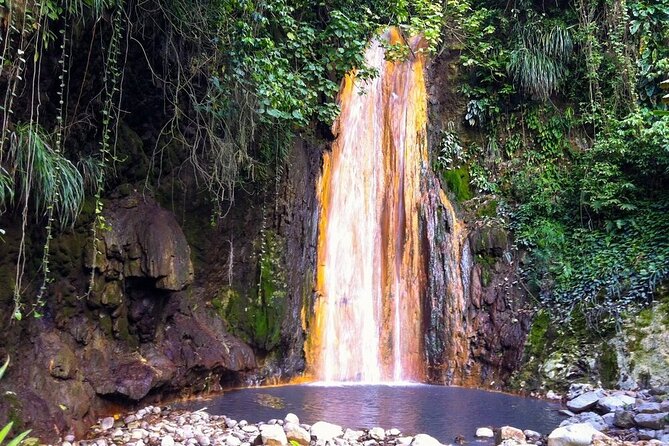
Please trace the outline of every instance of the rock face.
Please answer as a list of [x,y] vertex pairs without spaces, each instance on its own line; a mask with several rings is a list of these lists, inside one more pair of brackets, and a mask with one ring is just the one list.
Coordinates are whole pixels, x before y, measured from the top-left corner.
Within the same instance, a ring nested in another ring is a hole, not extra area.
[[[434,177],[427,173],[423,179],[424,200],[421,210],[421,223],[425,232],[426,258],[428,265],[427,303],[430,316],[425,336],[428,364],[428,379],[439,383],[478,386],[501,386],[519,366],[530,321],[530,314],[523,310],[526,304],[526,292],[518,282],[513,280],[517,266],[516,259],[510,265],[501,254],[508,252],[507,237],[497,236],[501,229],[488,227],[465,228]],[[476,264],[475,258],[487,259],[485,264]]]
[[[111,228],[107,231],[101,231],[101,237],[105,247],[104,256],[96,256],[95,267],[108,279],[146,278],[155,281],[155,288],[170,291],[180,291],[193,282],[193,268],[190,248],[181,229],[172,213],[162,208],[152,199],[134,193],[110,203],[105,210],[105,222]],[[91,267],[93,262],[86,266]]]
[[[86,244],[87,228],[83,227],[53,240],[54,262],[59,278],[53,285],[53,297],[44,318],[27,320],[20,328],[23,336],[32,339],[32,347],[11,350],[12,363],[0,386],[17,394],[18,398],[10,399],[2,390],[0,398],[0,425],[11,413],[17,428],[27,427],[47,440],[68,429],[79,432],[89,426],[92,418],[119,403],[132,403],[150,398],[158,392],[201,391],[237,381],[256,366],[254,353],[248,346],[229,333],[220,317],[206,307],[198,288],[193,288],[194,274],[190,247],[173,214],[159,206],[155,200],[126,190],[104,204],[105,229],[99,231],[96,260],[92,261],[92,244]],[[0,340],[0,353],[20,345],[20,338]],[[92,289],[86,293],[92,268],[95,272]]]
[[[455,200],[444,199],[444,191],[448,191],[448,185],[429,171],[422,177],[423,202],[421,206],[420,217],[425,243],[424,248],[428,271],[426,309],[429,314],[425,329],[426,349],[429,380],[440,383],[499,388],[508,381],[521,362],[526,338],[531,323],[531,312],[527,311],[529,298],[526,290],[517,279],[520,256],[516,256],[510,248],[510,235],[502,228],[493,224],[472,224],[479,217],[468,214]],[[444,132],[455,122],[457,132],[466,133],[466,129],[459,127],[468,102],[451,87],[458,76],[458,50],[443,53],[432,61],[428,70],[428,144],[432,152],[436,153],[442,142]],[[496,201],[480,203],[491,212],[496,214]]]

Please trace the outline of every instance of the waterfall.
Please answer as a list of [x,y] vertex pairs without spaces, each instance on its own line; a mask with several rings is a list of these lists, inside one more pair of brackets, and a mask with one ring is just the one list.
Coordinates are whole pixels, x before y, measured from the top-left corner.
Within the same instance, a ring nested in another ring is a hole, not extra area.
[[376,382],[385,381],[422,380],[424,376],[423,326],[421,304],[425,288],[425,270],[421,252],[419,217],[421,172],[427,167],[426,133],[427,109],[423,56],[417,51],[421,42],[418,38],[411,40],[412,53],[406,62],[385,61],[382,40],[392,44],[403,41],[399,31],[392,29],[371,43],[366,53],[367,64],[379,72],[371,81],[363,82],[353,72],[344,79],[339,96],[341,114],[333,129],[337,137],[330,153],[325,153],[322,173],[317,190],[321,205],[317,265],[317,294],[307,350],[312,375],[319,380]]

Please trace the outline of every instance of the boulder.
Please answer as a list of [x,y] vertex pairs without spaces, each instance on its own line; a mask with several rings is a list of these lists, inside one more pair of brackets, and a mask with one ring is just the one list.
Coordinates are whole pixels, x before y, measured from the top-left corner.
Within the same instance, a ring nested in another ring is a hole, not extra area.
[[523,432],[528,442],[536,443],[540,441],[542,437],[542,435],[538,432],[531,430],[524,430]]
[[634,415],[631,411],[619,410],[615,412],[613,422],[614,426],[619,427],[617,428],[627,429],[631,428],[635,426]]
[[347,428],[343,436],[344,439],[350,442],[358,442],[360,438],[364,435],[364,432],[362,431],[353,430],[349,428]]
[[100,426],[103,431],[106,431],[110,429],[114,426],[114,421],[115,421],[113,417],[107,417],[100,420]]
[[280,425],[276,424],[271,425],[265,424],[260,426],[260,433],[263,445],[270,446],[288,446],[288,441],[287,436],[283,429]]
[[477,428],[475,435],[476,437],[483,438],[492,438],[494,437],[494,433],[492,429],[485,427],[479,427],[481,428]]
[[616,395],[614,396],[609,396],[598,399],[597,405],[600,409],[606,412],[614,412],[619,409],[623,409],[628,406],[635,405],[636,399],[626,395]]
[[667,418],[669,415],[669,413],[639,413],[634,418],[635,423],[640,427],[645,428],[658,430],[662,429],[667,423]]
[[645,402],[640,404],[635,408],[638,413],[658,413],[662,412],[660,403],[654,402]]
[[495,439],[497,444],[501,443],[505,440],[512,440],[518,443],[525,443],[526,439],[525,435],[522,430],[516,428],[511,426],[502,426],[496,433]]
[[614,423],[615,415],[614,413],[609,413],[602,415],[602,418],[607,427],[610,427],[608,428],[614,427]]
[[608,427],[606,423],[603,418],[599,415],[593,412],[583,412],[563,421],[560,425],[561,427],[576,424],[583,424],[583,423],[591,425],[595,429],[600,431],[604,430]]
[[567,408],[573,412],[578,413],[583,412],[594,407],[598,402],[600,398],[599,392],[590,391],[582,394],[571,400],[567,402]]
[[283,427],[286,436],[289,442],[295,442],[302,446],[308,446],[311,440],[311,436],[307,430],[303,428],[298,424],[290,422],[286,422]]
[[431,436],[426,434],[419,434],[414,437],[412,443],[411,441],[411,446],[443,446],[438,440]]
[[548,437],[548,446],[588,446],[592,443],[593,438],[602,435],[599,431],[593,428],[590,424],[584,423],[579,423],[557,428]]
[[313,438],[318,441],[320,440],[325,441],[333,440],[334,438],[339,437],[343,435],[342,427],[334,424],[322,421],[318,421],[311,426],[310,433]]
[[385,440],[385,431],[383,428],[377,427],[373,427],[375,428],[370,429],[368,434],[372,439],[377,441],[381,441]]
[[656,431],[649,429],[639,429],[638,434],[638,438],[641,440],[648,440],[655,439],[656,437]]
[[285,417],[284,419],[284,423],[286,424],[291,423],[299,426],[300,422],[298,416],[292,413],[288,413]]

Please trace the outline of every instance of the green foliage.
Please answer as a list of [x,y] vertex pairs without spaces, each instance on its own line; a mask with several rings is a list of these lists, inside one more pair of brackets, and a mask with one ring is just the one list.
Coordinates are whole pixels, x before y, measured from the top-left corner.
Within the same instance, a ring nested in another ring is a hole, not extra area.
[[557,90],[566,73],[566,64],[572,52],[572,39],[569,31],[561,22],[548,23],[537,16],[532,19],[516,23],[514,30],[517,37],[517,42],[514,49],[510,52],[508,66],[509,73],[522,90],[537,97],[545,99]]
[[[52,206],[62,227],[72,224],[76,218],[83,202],[84,192],[84,185],[82,176],[74,164],[54,148],[43,130],[26,125],[19,125],[16,130],[15,137],[5,160],[14,174],[13,178],[8,177],[5,183],[6,187],[15,186],[15,191],[6,194],[5,198],[19,197],[24,202],[33,202],[37,214],[46,214]],[[2,202],[2,206],[7,206],[8,202]]]
[[[531,287],[540,290],[542,303],[550,307],[555,318],[572,318],[576,307],[587,325],[610,324],[625,311],[648,304],[659,284],[669,279],[668,225],[669,181],[669,134],[666,107],[660,104],[659,84],[669,68],[667,42],[669,35],[668,0],[595,1],[577,0],[571,3],[541,3],[524,0],[503,4],[490,0],[449,0],[446,18],[451,39],[463,46],[460,61],[463,68],[462,92],[468,102],[463,121],[482,132],[483,147],[453,144],[457,137],[447,136],[448,145],[467,155],[471,183],[478,192],[499,194],[498,214],[507,218],[519,247],[530,251],[523,272]],[[455,157],[440,147],[443,159],[450,163]]]

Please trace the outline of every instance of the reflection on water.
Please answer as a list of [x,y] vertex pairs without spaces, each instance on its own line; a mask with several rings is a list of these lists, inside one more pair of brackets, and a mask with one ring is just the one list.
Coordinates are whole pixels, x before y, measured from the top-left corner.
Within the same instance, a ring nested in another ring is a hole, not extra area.
[[561,419],[558,404],[504,394],[472,389],[415,384],[401,385],[357,385],[325,386],[312,384],[265,388],[256,388],[228,391],[224,395],[209,401],[191,401],[181,406],[193,410],[206,407],[211,414],[224,414],[238,420],[245,419],[251,422],[266,421],[273,418],[283,418],[287,412],[294,412],[302,422],[310,424],[322,420],[353,428],[368,428],[379,426],[386,429],[397,428],[406,434],[427,433],[446,443],[452,442],[457,435],[462,435],[469,440],[474,440],[473,435],[477,427],[487,426],[496,427],[507,425],[547,433],[557,426]]

